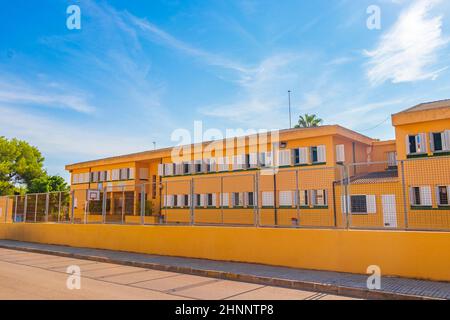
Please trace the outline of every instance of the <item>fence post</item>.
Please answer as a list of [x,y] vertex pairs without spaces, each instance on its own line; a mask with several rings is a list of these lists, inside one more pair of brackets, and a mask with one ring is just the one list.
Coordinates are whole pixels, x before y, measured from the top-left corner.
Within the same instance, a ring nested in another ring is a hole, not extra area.
[[401,160],[402,181],[403,199],[404,215],[405,225],[405,229],[408,229],[408,217],[407,204],[406,189],[406,185],[404,169],[404,160]]
[[38,202],[39,198],[38,194],[36,194],[35,201],[35,206],[34,219],[35,224],[37,221],[37,216]]
[[58,213],[57,222],[60,223],[61,209],[62,193],[62,191],[60,191],[58,197]]
[[297,227],[300,227],[300,199],[299,180],[299,169],[297,169],[296,171],[295,169],[296,175],[296,188],[295,197],[296,197],[294,201],[296,201],[297,221]]
[[5,223],[7,222],[8,210],[9,201],[9,197],[8,196],[4,197],[6,198],[5,215]]
[[126,202],[125,201],[125,188],[126,187],[122,186],[122,211],[121,220],[121,224],[124,224],[124,220],[125,206]]
[[75,201],[75,193],[74,189],[71,193],[71,199],[72,197],[71,206],[71,223],[74,223],[74,217]]
[[[194,178],[192,178],[191,181],[191,191],[190,189],[191,197],[191,219],[190,224],[193,225],[195,224],[195,212],[194,207],[195,209],[194,196]],[[166,203],[167,201],[167,181],[166,183]],[[166,218],[167,216],[167,208],[166,210]],[[167,206],[167,203],[166,204]]]
[[17,212],[18,200],[17,202],[18,197],[16,194],[15,198],[15,202],[14,217],[14,223],[18,222],[17,221]]
[[346,224],[346,228],[349,229],[350,225],[349,208],[349,198],[348,194],[349,176],[349,165],[346,166],[344,164],[342,168],[343,172],[343,183],[344,189],[343,187],[344,199],[343,199],[345,211]]
[[107,196],[107,187],[106,187],[104,188],[103,189],[102,207],[102,223],[105,224],[106,222],[106,214]]
[[146,207],[145,196],[145,192],[146,186],[147,185],[143,184],[141,186],[141,193],[140,200],[141,204],[140,209],[141,221],[141,225],[145,224],[145,211]]
[[48,222],[48,218],[49,204],[49,194],[51,193],[47,193],[46,196],[45,212],[45,222]]
[[[223,191],[223,181],[224,177],[223,176],[219,179],[221,179],[221,189],[220,196],[221,212],[221,223],[223,226],[224,222],[224,218],[223,201],[224,194]],[[228,200],[229,202],[229,199]]]
[[258,214],[257,195],[258,190],[257,183],[257,174],[254,174],[253,177],[253,194],[254,218],[254,223],[255,227],[258,227],[259,223],[258,222]]
[[27,199],[28,197],[26,193],[24,203],[23,218],[23,222],[26,222],[27,218]]

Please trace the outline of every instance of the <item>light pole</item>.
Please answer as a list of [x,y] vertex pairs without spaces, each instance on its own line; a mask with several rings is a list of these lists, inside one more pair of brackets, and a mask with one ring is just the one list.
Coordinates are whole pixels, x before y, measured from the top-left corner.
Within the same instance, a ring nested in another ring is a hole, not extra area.
[[291,90],[288,90],[288,94],[289,110],[289,126],[290,130],[292,128],[291,113]]

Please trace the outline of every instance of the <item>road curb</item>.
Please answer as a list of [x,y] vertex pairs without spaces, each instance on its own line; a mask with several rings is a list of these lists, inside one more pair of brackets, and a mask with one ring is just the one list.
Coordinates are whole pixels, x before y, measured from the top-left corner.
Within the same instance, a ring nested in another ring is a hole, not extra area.
[[249,283],[273,286],[301,290],[314,291],[326,294],[341,295],[356,298],[374,300],[441,300],[437,298],[431,297],[411,295],[406,294],[361,288],[312,282],[251,275],[213,270],[197,269],[189,267],[177,266],[147,262],[131,261],[107,258],[107,257],[75,253],[71,253],[54,250],[41,249],[28,247],[0,244],[0,248],[16,250],[34,253],[47,254],[64,257],[87,260],[106,263],[112,263],[127,266],[139,267],[149,269],[187,274],[214,278],[219,279],[240,281]]

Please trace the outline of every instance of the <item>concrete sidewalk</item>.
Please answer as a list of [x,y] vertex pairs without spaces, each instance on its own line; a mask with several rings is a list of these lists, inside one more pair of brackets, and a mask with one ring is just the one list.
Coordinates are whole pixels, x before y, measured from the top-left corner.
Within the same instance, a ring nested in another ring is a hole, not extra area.
[[366,285],[367,276],[354,274],[322,271],[295,269],[254,264],[244,263],[215,261],[199,259],[172,257],[94,249],[80,248],[5,240],[0,240],[0,247],[4,248],[69,257],[141,267],[152,269],[190,274],[253,283],[326,293],[366,299],[450,299],[450,283],[419,280],[391,277],[383,277],[381,282],[382,290],[367,290]]

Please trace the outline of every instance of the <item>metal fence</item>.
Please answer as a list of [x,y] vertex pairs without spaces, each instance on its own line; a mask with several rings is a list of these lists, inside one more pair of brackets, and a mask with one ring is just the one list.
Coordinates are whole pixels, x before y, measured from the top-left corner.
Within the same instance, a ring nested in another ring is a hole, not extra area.
[[156,184],[134,184],[87,189],[76,189],[66,193],[62,192],[41,194],[32,194],[0,197],[0,221],[17,223],[30,222],[135,224],[164,225],[215,225],[259,227],[376,229],[427,230],[450,231],[450,157],[440,157],[412,159],[395,163],[382,162],[372,163],[357,163],[330,167],[314,166],[279,168],[276,172],[272,169],[256,170],[228,173],[206,174],[186,177],[178,176],[167,178]]

